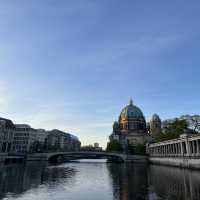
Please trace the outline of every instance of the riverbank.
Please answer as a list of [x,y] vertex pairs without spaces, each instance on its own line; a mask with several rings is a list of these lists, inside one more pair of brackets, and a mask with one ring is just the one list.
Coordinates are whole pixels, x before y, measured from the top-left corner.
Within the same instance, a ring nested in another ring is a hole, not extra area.
[[157,164],[161,165],[172,166],[183,168],[194,169],[200,169],[200,159],[195,157],[194,158],[192,157],[149,157],[149,162],[153,164]]

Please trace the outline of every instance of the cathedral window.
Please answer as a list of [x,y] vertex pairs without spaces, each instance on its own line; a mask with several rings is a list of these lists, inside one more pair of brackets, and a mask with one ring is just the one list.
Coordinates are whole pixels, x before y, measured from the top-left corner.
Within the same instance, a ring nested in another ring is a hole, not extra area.
[[135,123],[130,123],[130,129],[133,130],[137,128]]

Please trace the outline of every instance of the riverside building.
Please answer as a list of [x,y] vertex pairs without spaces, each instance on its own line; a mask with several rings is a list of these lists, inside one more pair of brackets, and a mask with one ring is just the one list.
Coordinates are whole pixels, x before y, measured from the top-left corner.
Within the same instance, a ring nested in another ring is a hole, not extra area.
[[19,152],[24,153],[33,151],[34,142],[37,140],[37,130],[30,127],[29,125],[25,124],[16,124],[15,126],[15,130],[13,146],[13,151],[15,152]]
[[14,124],[11,120],[3,118],[0,118],[0,153],[24,153],[22,154],[30,153],[48,151],[76,151],[80,150],[80,146],[81,144],[78,138],[75,136],[71,134],[58,130],[47,131],[44,129],[35,129],[30,126],[31,125],[23,124]]
[[15,126],[11,120],[3,118],[0,118],[0,153],[7,153],[12,151],[13,141],[14,140]]
[[71,134],[67,133],[64,132],[56,129],[53,130],[48,132],[47,141],[47,145],[49,150],[67,151],[76,151],[80,150],[80,144],[81,144],[77,137]]

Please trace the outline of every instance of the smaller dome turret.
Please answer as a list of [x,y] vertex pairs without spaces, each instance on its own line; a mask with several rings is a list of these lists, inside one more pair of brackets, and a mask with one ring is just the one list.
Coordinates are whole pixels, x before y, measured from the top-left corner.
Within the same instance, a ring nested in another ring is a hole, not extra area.
[[158,114],[153,114],[151,121],[161,121],[161,120]]
[[119,129],[119,124],[116,120],[113,125],[113,130],[115,131]]
[[162,123],[160,118],[159,115],[155,114],[152,116],[152,118],[150,122],[150,133],[153,137],[157,137],[161,132],[162,131],[161,128]]

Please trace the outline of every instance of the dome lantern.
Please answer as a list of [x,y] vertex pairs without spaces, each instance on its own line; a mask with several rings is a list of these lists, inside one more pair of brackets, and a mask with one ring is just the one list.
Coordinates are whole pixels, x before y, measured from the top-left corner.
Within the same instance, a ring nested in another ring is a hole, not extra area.
[[133,105],[133,101],[131,96],[129,103],[129,105]]

